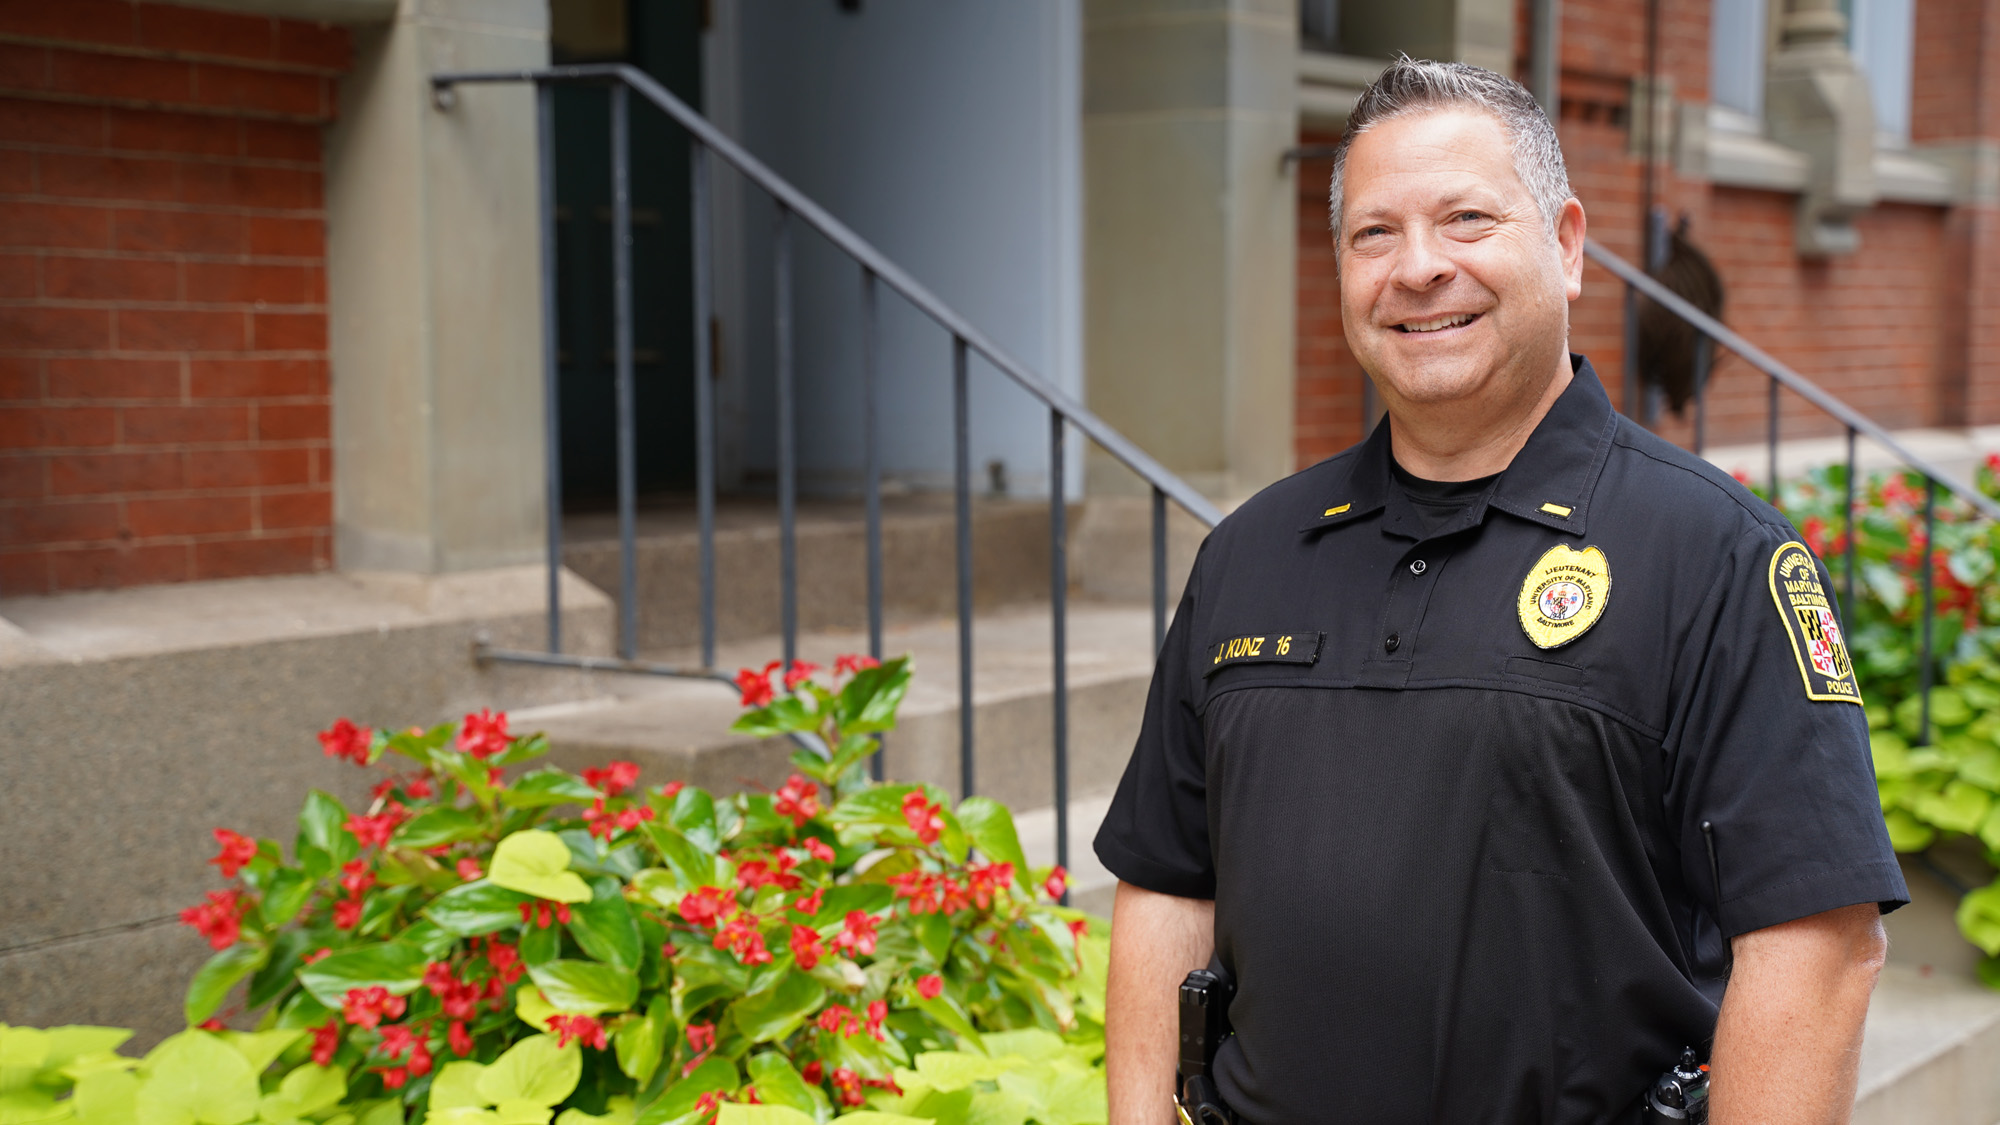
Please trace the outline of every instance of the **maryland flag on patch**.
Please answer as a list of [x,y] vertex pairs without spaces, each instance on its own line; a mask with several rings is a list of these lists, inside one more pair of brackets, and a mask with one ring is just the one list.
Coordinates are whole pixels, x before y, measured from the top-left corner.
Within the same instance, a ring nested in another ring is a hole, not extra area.
[[1778,546],[1771,561],[1769,579],[1773,600],[1790,637],[1808,698],[1816,700],[1862,703],[1849,651],[1812,553],[1796,541]]

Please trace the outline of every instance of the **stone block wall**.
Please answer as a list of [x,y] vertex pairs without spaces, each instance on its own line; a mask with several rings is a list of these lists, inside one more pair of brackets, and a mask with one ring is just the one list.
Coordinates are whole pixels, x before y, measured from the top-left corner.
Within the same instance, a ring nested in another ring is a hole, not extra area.
[[331,477],[321,133],[334,116],[337,81],[353,51],[345,28],[127,0],[0,1],[0,596],[316,570],[331,566]]

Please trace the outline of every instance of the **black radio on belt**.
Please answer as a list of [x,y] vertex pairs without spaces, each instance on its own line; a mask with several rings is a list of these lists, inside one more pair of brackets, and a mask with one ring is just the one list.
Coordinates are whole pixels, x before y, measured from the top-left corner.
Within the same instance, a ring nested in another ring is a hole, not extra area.
[[1179,987],[1180,1047],[1176,1101],[1184,1125],[1233,1125],[1233,1116],[1221,1100],[1211,1072],[1218,1046],[1230,1033],[1228,1006],[1236,988],[1232,979],[1220,967],[1191,971]]
[[1677,1065],[1660,1076],[1646,1095],[1645,1125],[1705,1125],[1709,1118],[1709,1067],[1699,1063],[1695,1049],[1684,1048]]

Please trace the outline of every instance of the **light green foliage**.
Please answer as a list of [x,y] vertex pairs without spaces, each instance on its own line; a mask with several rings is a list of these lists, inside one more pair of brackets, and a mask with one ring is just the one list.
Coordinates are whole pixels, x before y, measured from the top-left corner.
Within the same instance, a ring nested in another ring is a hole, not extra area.
[[492,858],[490,879],[495,885],[537,898],[566,903],[589,902],[593,892],[580,876],[568,870],[571,859],[570,850],[556,834],[540,830],[524,830],[510,835],[501,841]]

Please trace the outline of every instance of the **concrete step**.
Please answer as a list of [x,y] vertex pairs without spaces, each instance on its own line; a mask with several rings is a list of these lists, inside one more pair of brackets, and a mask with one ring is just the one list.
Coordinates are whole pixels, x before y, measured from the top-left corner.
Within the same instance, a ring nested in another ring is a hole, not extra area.
[[1854,1125],[1906,1125],[1917,1121],[1932,1125],[1989,1125],[2000,1118],[2000,994],[1964,977],[1893,962],[1885,968],[1869,1008]]
[[[750,784],[775,788],[789,772],[789,742],[744,738],[727,730],[740,711],[735,692],[721,683],[632,676],[597,681],[606,696],[514,712],[514,728],[547,732],[557,763],[578,768],[616,757],[637,761],[651,781],[680,779],[727,792]],[[1051,808],[1053,801],[1050,621],[1047,607],[1024,606],[981,614],[974,626],[975,789],[1020,810]],[[1134,745],[1151,671],[1153,648],[1149,608],[1084,603],[1068,614],[1070,794],[1076,800],[1109,795]],[[896,779],[934,782],[956,793],[959,787],[957,638],[953,620],[934,618],[896,623],[885,632],[885,653],[912,653],[916,672],[896,728],[886,739],[886,772]],[[829,666],[836,654],[866,650],[863,634],[824,630],[800,637],[799,658]],[[725,643],[717,655],[720,667],[762,666],[781,652],[777,637]],[[1087,851],[1088,834],[1072,830],[1072,856]],[[649,654],[662,660],[690,660],[691,652],[670,650]]]

